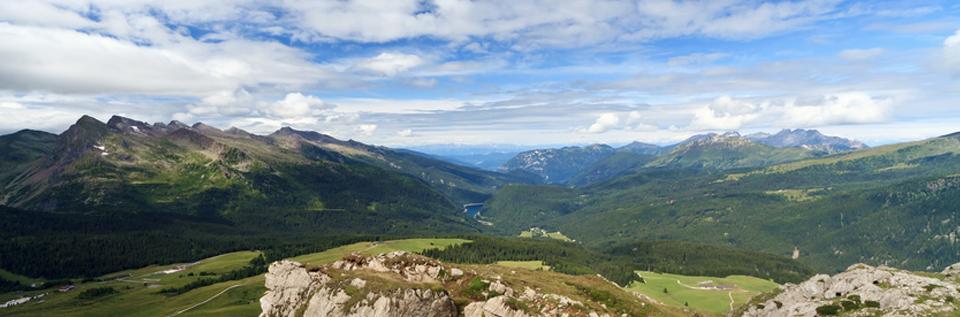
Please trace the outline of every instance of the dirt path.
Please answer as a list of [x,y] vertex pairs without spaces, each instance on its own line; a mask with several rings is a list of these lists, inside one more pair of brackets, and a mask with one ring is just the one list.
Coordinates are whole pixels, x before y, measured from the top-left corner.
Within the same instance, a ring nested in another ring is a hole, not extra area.
[[729,305],[729,310],[731,313],[734,309],[734,306],[735,302],[733,297],[732,296],[732,291],[727,293],[730,300]]
[[209,302],[215,299],[230,290],[237,287],[241,286],[241,284],[237,284],[229,287],[216,294],[209,298],[201,302],[174,313],[166,316],[166,317],[170,317],[179,315],[190,310],[200,306]]

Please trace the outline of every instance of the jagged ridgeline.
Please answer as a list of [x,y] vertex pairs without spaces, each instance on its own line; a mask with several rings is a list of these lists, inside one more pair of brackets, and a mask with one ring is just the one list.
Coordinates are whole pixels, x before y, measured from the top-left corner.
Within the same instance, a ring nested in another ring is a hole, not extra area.
[[339,140],[319,133],[283,128],[269,135],[255,135],[236,128],[222,130],[200,123],[190,126],[177,122],[151,124],[116,116],[105,123],[86,115],[60,135],[27,130],[0,137],[0,196],[2,231],[0,267],[32,276],[59,277],[99,274],[131,267],[193,259],[234,250],[266,248],[318,239],[331,235],[427,235],[477,232],[477,225],[462,219],[460,203],[482,201],[504,183],[526,181],[509,176],[455,165],[410,152]]
[[54,136],[40,132],[26,131],[3,137],[2,147],[13,149],[4,153],[2,204],[15,207],[38,210],[83,211],[159,211],[211,216],[228,216],[245,210],[292,209],[323,211],[368,211],[379,212],[402,211],[427,212],[456,210],[455,203],[480,199],[505,181],[519,181],[500,174],[472,169],[429,159],[412,153],[371,146],[352,141],[341,141],[322,134],[285,128],[267,136],[254,135],[238,129],[220,130],[201,124],[190,126],[177,122],[166,124],[150,124],[114,116],[107,124],[90,117],[83,117],[60,136]]

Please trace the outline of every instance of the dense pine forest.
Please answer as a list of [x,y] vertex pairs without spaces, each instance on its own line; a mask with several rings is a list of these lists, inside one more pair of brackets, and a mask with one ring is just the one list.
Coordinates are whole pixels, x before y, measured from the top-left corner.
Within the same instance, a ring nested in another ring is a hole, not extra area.
[[488,264],[500,261],[514,261],[537,260],[542,261],[556,271],[571,274],[599,274],[621,285],[627,285],[638,278],[634,271],[642,270],[694,275],[718,276],[747,275],[773,280],[780,283],[797,282],[807,278],[813,272],[807,267],[791,259],[759,253],[706,245],[671,241],[644,242],[625,244],[603,250],[591,250],[574,243],[548,239],[507,238],[497,237],[467,237],[475,242],[450,247],[442,250],[426,250],[424,255],[456,263],[473,263]]

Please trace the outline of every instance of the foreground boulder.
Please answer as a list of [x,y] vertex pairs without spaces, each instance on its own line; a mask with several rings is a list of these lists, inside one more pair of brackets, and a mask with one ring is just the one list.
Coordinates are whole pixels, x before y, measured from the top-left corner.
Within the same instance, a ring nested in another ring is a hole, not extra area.
[[[375,256],[352,255],[334,263],[318,267],[309,267],[293,261],[280,261],[272,263],[266,276],[266,293],[260,300],[262,310],[261,317],[374,316],[415,316],[438,317],[455,316],[478,317],[587,316],[658,316],[669,315],[597,277],[591,276],[571,276],[550,272],[540,272],[489,265],[466,265],[456,268],[445,265],[433,259],[404,252],[394,252]],[[541,291],[542,289],[565,290],[562,294]]]
[[940,274],[930,273],[921,275],[916,273],[882,266],[876,267],[857,263],[841,273],[831,276],[822,274],[817,275],[798,285],[788,284],[783,286],[775,293],[762,300],[757,300],[746,307],[743,316],[823,316],[832,315],[855,316],[923,316],[948,315],[958,311],[960,287],[956,279],[958,265],[952,265]]

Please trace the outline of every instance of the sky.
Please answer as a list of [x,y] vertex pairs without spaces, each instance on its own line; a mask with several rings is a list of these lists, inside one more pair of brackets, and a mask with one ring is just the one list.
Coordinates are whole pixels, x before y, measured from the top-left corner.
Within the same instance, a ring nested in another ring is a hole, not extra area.
[[960,131],[960,2],[948,1],[761,1],[715,0],[693,1],[402,0],[326,1],[194,0],[147,1],[141,0],[0,1],[0,134],[28,128],[60,133],[84,114],[104,120],[116,114],[150,122],[202,122],[222,128],[236,127],[256,133],[269,133],[283,126],[326,133],[339,138],[391,146],[438,144],[566,144],[647,142],[667,145],[695,134],[736,130],[745,133],[793,128],[815,128],[825,133],[858,139],[873,145],[920,139]]

